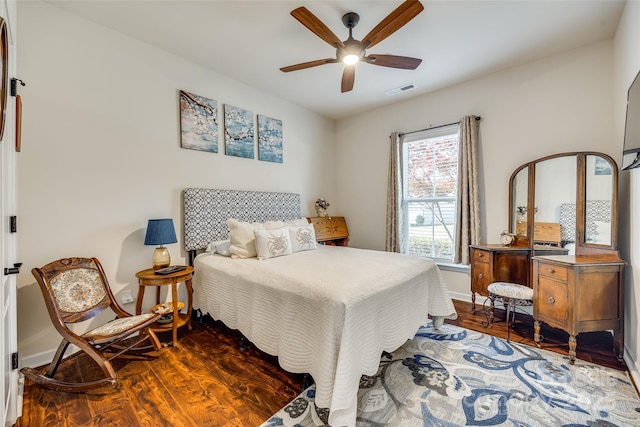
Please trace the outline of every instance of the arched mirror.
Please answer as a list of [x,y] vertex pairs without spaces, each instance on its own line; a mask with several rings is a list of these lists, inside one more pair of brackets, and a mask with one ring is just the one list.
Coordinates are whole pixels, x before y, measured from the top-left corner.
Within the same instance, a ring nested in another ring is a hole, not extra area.
[[597,253],[615,250],[617,243],[617,166],[612,158],[602,153],[588,152],[573,152],[544,157],[525,164],[514,171],[510,181],[510,220],[509,229],[518,236],[517,245],[543,250],[558,250],[558,253],[577,254]]
[[615,248],[617,239],[617,215],[613,215],[615,206],[615,197],[617,185],[617,167],[613,160],[596,153],[590,153],[585,156],[585,203],[584,210],[585,214],[584,245],[591,247],[610,247]]
[[577,157],[573,155],[564,155],[545,159],[535,163],[534,198],[534,218],[533,247],[554,247],[567,249],[567,253],[575,253],[576,231],[577,168]]
[[510,221],[512,225],[510,228],[511,233],[515,234],[517,239],[520,240],[526,239],[528,235],[527,218],[528,188],[529,169],[526,165],[515,171],[511,179],[511,190],[510,195],[511,205],[515,208],[510,210]]

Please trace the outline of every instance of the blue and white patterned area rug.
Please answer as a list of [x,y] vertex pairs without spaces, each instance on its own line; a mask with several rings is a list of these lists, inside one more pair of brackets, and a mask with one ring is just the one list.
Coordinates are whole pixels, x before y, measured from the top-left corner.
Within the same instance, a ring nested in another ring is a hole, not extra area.
[[[627,373],[578,360],[571,366],[567,356],[511,342],[485,334],[446,324],[438,331],[428,326],[422,327],[413,339],[391,354],[383,353],[377,375],[362,377],[358,394],[357,427],[406,426],[460,426],[561,427],[593,427],[640,426],[640,399]],[[314,407],[314,390],[313,385],[264,423],[261,427],[289,426],[306,427],[326,425],[328,411]]]

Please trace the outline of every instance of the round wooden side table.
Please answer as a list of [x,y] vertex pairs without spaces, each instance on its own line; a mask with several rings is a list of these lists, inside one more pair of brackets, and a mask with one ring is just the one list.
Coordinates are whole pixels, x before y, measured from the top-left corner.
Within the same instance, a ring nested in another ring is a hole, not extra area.
[[192,329],[191,320],[193,293],[192,284],[193,266],[186,266],[186,269],[165,275],[156,274],[153,269],[148,269],[140,271],[136,274],[139,283],[139,287],[136,305],[136,314],[141,314],[143,297],[147,286],[156,286],[156,304],[160,304],[160,287],[170,285],[171,287],[172,301],[178,301],[177,287],[179,283],[184,282],[187,289],[187,311],[185,314],[179,313],[178,304],[173,304],[173,317],[171,322],[164,324],[156,322],[152,325],[152,329],[157,332],[172,331],[172,340],[171,345],[176,347],[177,341],[177,329],[186,324],[189,331]]

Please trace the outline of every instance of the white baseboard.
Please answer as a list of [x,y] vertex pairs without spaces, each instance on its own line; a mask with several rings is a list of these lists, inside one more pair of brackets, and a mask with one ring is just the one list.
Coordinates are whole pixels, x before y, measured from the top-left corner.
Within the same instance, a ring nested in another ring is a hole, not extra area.
[[[24,366],[35,367],[33,368],[44,366],[49,364],[53,359],[57,350],[57,348],[50,350],[21,358],[19,363],[20,368]],[[65,357],[66,357],[76,352],[80,351],[80,348],[72,344],[70,344],[65,353]]]
[[18,388],[17,399],[16,403],[17,409],[16,419],[20,418],[22,415],[23,411],[23,407],[24,385],[24,377],[21,373],[18,376]]
[[635,361],[630,358],[630,352],[625,347],[624,352],[624,360],[631,376],[635,384],[637,390],[640,392],[640,361]]
[[470,303],[472,302],[470,294],[467,293],[451,292],[449,293],[452,299],[454,299]]

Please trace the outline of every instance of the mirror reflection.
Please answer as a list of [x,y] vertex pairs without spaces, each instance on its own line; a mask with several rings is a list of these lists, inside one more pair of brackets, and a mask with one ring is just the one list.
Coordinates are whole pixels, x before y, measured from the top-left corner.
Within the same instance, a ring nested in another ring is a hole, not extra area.
[[528,178],[529,170],[528,166],[521,169],[512,179],[512,195],[511,224],[515,224],[510,231],[520,237],[527,237],[527,213],[528,191]]
[[612,198],[614,182],[613,179],[613,168],[607,159],[596,155],[586,155],[586,161],[585,180],[586,184],[585,193],[586,198],[585,203],[585,243],[610,246],[612,243],[611,235],[612,231]]
[[577,177],[577,157],[573,156],[557,157],[542,161],[535,164],[535,182],[534,233],[533,242],[534,246],[554,246],[568,249],[570,254],[574,252],[576,237],[576,199]]

